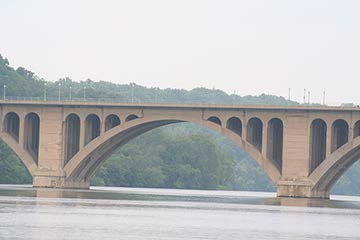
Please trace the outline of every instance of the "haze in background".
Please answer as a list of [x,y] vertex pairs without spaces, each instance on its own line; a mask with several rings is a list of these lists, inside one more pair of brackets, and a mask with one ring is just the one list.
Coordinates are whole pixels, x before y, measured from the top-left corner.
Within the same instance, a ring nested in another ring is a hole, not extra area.
[[288,97],[288,89],[291,88],[291,99],[302,102],[304,88],[311,92],[311,102],[322,102],[322,91],[326,90],[327,103],[352,102],[360,103],[359,83],[360,79],[360,1],[330,1],[326,0],[280,1],[257,0],[239,1],[180,0],[176,1],[163,0],[93,1],[86,0],[78,1],[34,1],[0,0],[0,20],[1,24],[0,53],[9,59],[12,66],[24,66],[47,80],[54,81],[61,77],[68,76],[75,80],[84,80],[88,78],[123,83],[135,82],[142,85],[149,86],[191,89],[195,87],[219,88],[229,93],[235,92],[241,95],[268,93]]

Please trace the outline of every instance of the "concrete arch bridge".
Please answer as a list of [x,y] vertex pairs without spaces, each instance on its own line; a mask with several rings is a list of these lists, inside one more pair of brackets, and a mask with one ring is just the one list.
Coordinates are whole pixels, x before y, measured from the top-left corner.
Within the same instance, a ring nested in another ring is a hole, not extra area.
[[19,157],[32,175],[34,187],[70,188],[89,188],[90,177],[115,149],[125,144],[130,140],[152,129],[165,125],[182,122],[190,122],[205,126],[227,137],[244,149],[262,168],[277,186],[277,196],[316,198],[328,198],[330,189],[339,178],[360,156],[360,108],[284,106],[243,106],[209,105],[155,104],[130,104],[58,102],[0,101],[1,130],[0,137]]

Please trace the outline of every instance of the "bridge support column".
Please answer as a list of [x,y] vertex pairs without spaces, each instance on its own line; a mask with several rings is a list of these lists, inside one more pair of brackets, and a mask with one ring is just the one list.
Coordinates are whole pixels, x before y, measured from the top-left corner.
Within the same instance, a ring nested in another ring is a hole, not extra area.
[[63,188],[84,189],[89,189],[90,183],[89,181],[81,180],[67,180],[66,177],[65,172],[61,170],[60,171],[38,170],[34,173],[33,180],[33,187],[54,188]]
[[280,197],[285,197],[306,198],[315,198],[328,199],[329,197],[329,192],[322,192],[314,191],[313,188],[314,184],[308,179],[303,179],[281,180],[280,180],[277,185],[277,196]]
[[54,108],[45,109],[41,111],[40,130],[39,159],[37,168],[33,175],[33,187],[56,188],[89,188],[89,181],[82,180],[78,179],[74,180],[70,180],[66,177],[66,173],[63,169],[65,164],[64,155],[64,129],[63,112],[61,108]]

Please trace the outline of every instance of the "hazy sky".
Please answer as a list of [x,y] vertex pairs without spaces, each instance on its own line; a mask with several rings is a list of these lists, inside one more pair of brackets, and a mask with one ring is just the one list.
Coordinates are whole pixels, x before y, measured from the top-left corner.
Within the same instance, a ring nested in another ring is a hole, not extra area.
[[80,1],[63,1],[0,0],[0,53],[9,58],[11,65],[15,67],[22,66],[51,81],[67,76],[77,81],[86,79],[103,80],[121,83],[135,82],[142,85],[164,88],[168,87],[191,89],[195,87],[213,87],[242,95],[268,93],[287,97],[289,87],[293,100],[302,101],[304,87],[311,92],[311,100],[321,102],[322,92],[326,90],[327,102],[360,102],[360,0],[348,1],[310,0],[292,1],[250,0],[246,1],[234,0],[203,1],[197,0],[176,0]]

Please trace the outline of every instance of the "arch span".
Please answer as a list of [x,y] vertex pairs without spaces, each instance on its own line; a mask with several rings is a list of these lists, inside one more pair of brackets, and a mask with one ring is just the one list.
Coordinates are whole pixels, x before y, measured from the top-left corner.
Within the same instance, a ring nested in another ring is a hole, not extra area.
[[25,166],[32,176],[33,176],[37,168],[37,162],[33,159],[32,155],[19,144],[11,135],[6,132],[3,132],[1,136],[2,141],[15,153]]
[[360,157],[360,136],[359,136],[345,144],[336,150],[331,154],[313,171],[309,177],[313,184],[312,192],[316,195],[321,195],[328,196],[331,188],[337,181]]
[[130,122],[115,127],[106,132],[98,138],[91,142],[72,158],[64,168],[68,181],[88,181],[91,176],[102,163],[119,147],[125,144],[132,139],[146,132],[158,127],[181,122],[192,122],[209,128],[224,135],[244,149],[253,159],[255,159],[268,175],[275,184],[280,177],[280,173],[277,167],[272,162],[267,159],[252,145],[242,139],[239,135],[228,129],[213,123],[206,120],[200,120],[181,118],[183,119],[157,119],[153,117],[148,119],[140,118]]

